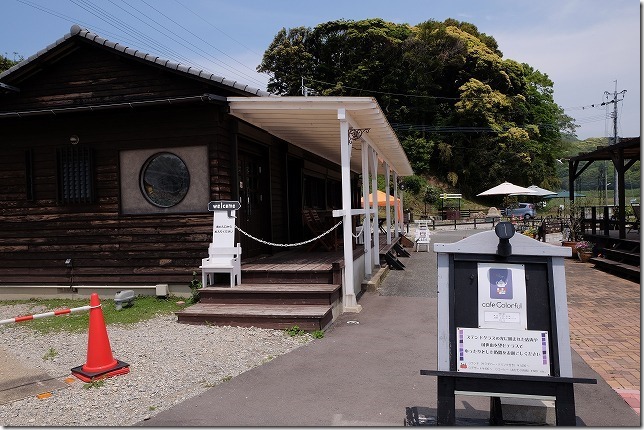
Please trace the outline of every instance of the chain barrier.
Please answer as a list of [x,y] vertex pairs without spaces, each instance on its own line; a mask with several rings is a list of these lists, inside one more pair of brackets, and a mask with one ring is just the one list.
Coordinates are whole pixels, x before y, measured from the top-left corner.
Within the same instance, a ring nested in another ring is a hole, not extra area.
[[364,228],[364,224],[363,224],[360,229],[360,231],[356,234],[351,233],[354,238],[357,239],[362,235]]
[[246,232],[236,225],[234,226],[239,232],[252,239],[263,244],[271,246],[284,247],[293,247],[302,245],[307,244],[319,239],[332,231],[338,227],[344,221],[340,220],[338,223],[333,226],[323,233],[316,237],[308,240],[292,244],[288,244],[274,243],[270,242],[257,238]]

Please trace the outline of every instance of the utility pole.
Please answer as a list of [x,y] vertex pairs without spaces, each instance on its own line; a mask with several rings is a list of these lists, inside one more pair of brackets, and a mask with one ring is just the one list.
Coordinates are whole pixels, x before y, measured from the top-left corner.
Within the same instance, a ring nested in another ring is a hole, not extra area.
[[[626,90],[623,90],[618,93],[617,90],[617,80],[615,80],[615,90],[612,94],[607,91],[603,92],[608,101],[602,103],[604,105],[612,103],[613,105],[613,110],[612,114],[613,122],[613,137],[612,144],[614,145],[618,143],[617,114],[617,102],[624,100],[617,97],[626,93]],[[614,206],[618,206],[618,172],[616,168],[614,170]],[[608,97],[612,95],[613,99],[612,100],[608,100]]]

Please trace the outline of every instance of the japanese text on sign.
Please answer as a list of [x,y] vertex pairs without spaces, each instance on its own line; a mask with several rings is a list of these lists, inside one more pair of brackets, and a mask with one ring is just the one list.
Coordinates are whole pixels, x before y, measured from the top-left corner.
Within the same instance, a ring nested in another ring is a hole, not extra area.
[[458,352],[457,371],[466,372],[501,374],[550,375],[550,361],[547,331],[457,328],[458,342]]

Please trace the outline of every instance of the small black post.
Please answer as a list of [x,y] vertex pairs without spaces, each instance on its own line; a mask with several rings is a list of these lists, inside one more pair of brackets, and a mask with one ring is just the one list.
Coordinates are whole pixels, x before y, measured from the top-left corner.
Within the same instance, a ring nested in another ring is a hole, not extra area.
[[576,419],[574,395],[574,388],[572,383],[558,383],[556,387],[555,413],[556,417],[556,426],[576,426]]
[[437,379],[437,425],[444,425],[455,426],[455,392],[454,394],[455,387],[454,378],[448,377],[439,377]]
[[489,424],[492,426],[501,426],[505,425],[503,418],[501,401],[499,397],[492,396],[490,399],[490,413]]

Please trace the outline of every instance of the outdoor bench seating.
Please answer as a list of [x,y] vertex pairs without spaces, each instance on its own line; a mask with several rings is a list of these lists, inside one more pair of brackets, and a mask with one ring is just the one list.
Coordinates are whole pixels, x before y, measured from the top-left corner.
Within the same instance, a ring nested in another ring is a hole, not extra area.
[[[321,217],[319,212],[314,209],[304,208],[302,211],[302,218],[304,224],[315,237],[319,236],[335,225],[335,223],[331,223]],[[306,251],[310,251],[319,246],[322,246],[327,251],[333,251],[337,250],[340,243],[341,243],[337,232],[338,229],[335,230],[326,235],[320,237],[312,243]]]

